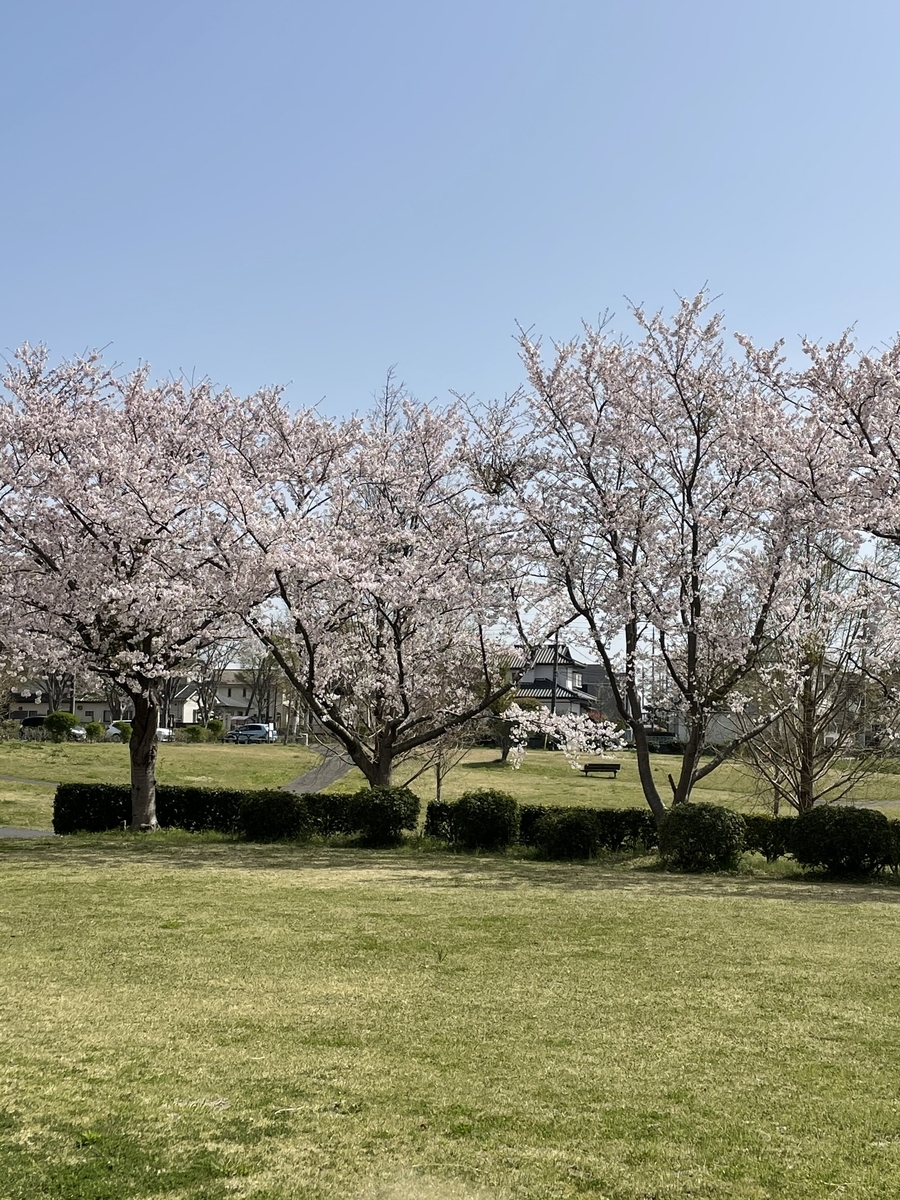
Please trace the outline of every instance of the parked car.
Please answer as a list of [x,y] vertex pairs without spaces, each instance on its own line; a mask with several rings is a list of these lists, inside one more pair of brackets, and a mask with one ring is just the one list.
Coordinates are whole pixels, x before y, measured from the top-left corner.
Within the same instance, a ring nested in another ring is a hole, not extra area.
[[[38,739],[42,737],[45,729],[44,716],[25,717],[21,722],[20,729],[20,738],[25,739]],[[84,726],[79,724],[74,726],[68,730],[68,740],[85,741],[87,736]]]
[[236,730],[231,730],[225,735],[223,739],[225,743],[236,743],[238,739],[238,734]]
[[279,738],[273,725],[252,723],[243,726],[238,730],[236,739],[239,744],[258,743],[276,743]]
[[[175,741],[175,736],[174,731],[170,728],[164,727],[158,727],[156,733],[156,737],[158,741]],[[104,740],[109,741],[121,741],[121,731],[114,723],[108,727],[104,736]]]

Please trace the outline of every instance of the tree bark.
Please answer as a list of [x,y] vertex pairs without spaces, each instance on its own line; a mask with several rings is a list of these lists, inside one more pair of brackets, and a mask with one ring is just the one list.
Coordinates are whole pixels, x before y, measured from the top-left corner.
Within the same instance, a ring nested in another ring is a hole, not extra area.
[[134,831],[145,831],[157,828],[155,767],[158,745],[156,735],[159,724],[160,711],[158,698],[154,695],[136,694],[131,697],[135,710],[132,725],[132,736],[129,745],[131,773],[131,801],[132,811],[130,828]]

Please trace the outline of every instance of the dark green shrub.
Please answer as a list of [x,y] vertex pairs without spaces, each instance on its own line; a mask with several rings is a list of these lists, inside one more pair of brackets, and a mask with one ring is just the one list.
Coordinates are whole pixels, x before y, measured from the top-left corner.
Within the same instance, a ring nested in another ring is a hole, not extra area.
[[223,721],[219,718],[212,717],[208,722],[206,727],[210,740],[220,741],[223,739],[225,726]]
[[536,845],[536,830],[541,819],[549,813],[559,811],[559,806],[527,805],[520,805],[520,821],[519,840],[523,845],[530,846]]
[[202,788],[177,785],[157,785],[157,818],[161,826],[182,828],[192,832],[211,831],[230,833],[238,831],[241,804],[248,793],[244,791],[220,788]]
[[106,730],[104,725],[100,722],[92,721],[85,724],[85,730],[88,741],[93,742],[102,741],[105,735]]
[[56,834],[69,834],[77,831],[100,832],[123,827],[130,821],[131,809],[131,790],[129,785],[77,784],[58,784],[54,797],[53,828]]
[[560,859],[583,859],[595,857],[601,848],[600,830],[598,820],[598,811],[582,807],[560,808],[548,813],[539,820],[534,831],[535,842],[540,852],[547,858]]
[[452,821],[452,834],[455,842],[469,849],[495,850],[507,847],[517,840],[519,832],[519,807],[513,796],[498,790],[482,789],[465,792],[453,806]]
[[735,865],[744,846],[745,824],[741,815],[714,804],[706,803],[684,803],[673,808],[666,816],[659,830],[659,849],[662,860],[668,866],[687,871],[727,870]]
[[132,737],[132,723],[120,720],[113,722],[113,727],[119,731],[121,742],[124,744],[129,744]]
[[206,728],[201,725],[194,724],[185,726],[180,732],[181,739],[189,743],[197,744],[206,742],[208,739],[208,733]]
[[763,854],[768,862],[776,861],[790,852],[790,840],[795,822],[794,817],[775,817],[763,814],[744,816],[746,828],[744,850]]
[[354,808],[355,796],[341,793],[311,793],[304,796],[306,806],[311,827],[314,832],[324,837],[328,837],[338,834],[349,834],[355,831],[354,818]]
[[303,796],[284,791],[263,791],[245,794],[240,805],[239,816],[239,828],[246,840],[263,842],[287,839],[295,839],[309,835],[310,822]]
[[632,849],[643,847],[651,850],[659,844],[659,829],[655,818],[649,809],[631,808],[623,810],[624,821],[626,828],[625,844]]
[[889,825],[889,844],[890,856],[887,864],[894,875],[900,872],[900,820],[890,819],[888,823]]
[[453,825],[453,818],[455,805],[449,802],[432,801],[427,805],[424,829],[424,835],[444,840],[449,842],[454,840]]
[[358,832],[364,845],[373,846],[389,846],[398,844],[402,839],[402,830],[415,830],[418,820],[421,800],[406,787],[381,787],[361,790],[352,797],[350,809],[354,831]]
[[893,850],[893,834],[885,814],[869,809],[823,806],[802,813],[795,819],[791,845],[792,854],[803,866],[820,867],[834,874],[849,875],[865,875],[880,870],[891,861]]
[[53,741],[58,743],[66,740],[70,731],[76,726],[80,724],[80,720],[74,713],[63,711],[56,711],[48,714],[44,719],[44,727],[50,734]]
[[[238,830],[241,804],[249,793],[237,790],[157,785],[157,818],[160,826],[182,828],[194,832],[209,830],[230,833]],[[73,784],[59,784],[55,794],[53,824],[55,832],[61,834],[79,831],[98,832],[122,827],[130,822],[131,806],[131,790],[129,785]],[[280,796],[279,792],[260,794]]]

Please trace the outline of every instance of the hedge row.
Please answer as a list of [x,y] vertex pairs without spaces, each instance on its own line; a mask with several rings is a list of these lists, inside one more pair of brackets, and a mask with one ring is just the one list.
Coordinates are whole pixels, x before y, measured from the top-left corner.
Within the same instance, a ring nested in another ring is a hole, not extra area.
[[[192,832],[213,831],[242,835],[250,840],[263,841],[307,837],[315,833],[328,836],[338,833],[357,835],[366,845],[387,845],[399,843],[403,831],[416,829],[420,804],[418,797],[406,788],[365,789],[352,795],[298,795],[280,790],[246,791],[158,785],[157,790],[157,816],[160,826],[182,828]],[[130,819],[131,791],[129,785],[60,784],[55,794],[53,824],[56,833],[98,832],[124,827]]]
[[634,809],[601,810],[584,807],[518,805],[513,797],[504,792],[483,790],[467,792],[455,802],[431,802],[426,811],[425,834],[464,848],[475,849],[499,849],[517,842],[534,847],[549,858],[591,858],[602,850],[614,851],[641,846],[652,848],[657,842],[656,824],[649,811]]
[[789,854],[801,865],[826,870],[835,875],[868,875],[888,868],[895,872],[900,871],[900,823],[875,810],[847,807],[818,807],[794,817],[744,816],[713,804],[689,803],[674,809],[668,814],[660,829],[660,856],[667,865],[690,871],[730,868],[744,850],[762,853],[770,862]]

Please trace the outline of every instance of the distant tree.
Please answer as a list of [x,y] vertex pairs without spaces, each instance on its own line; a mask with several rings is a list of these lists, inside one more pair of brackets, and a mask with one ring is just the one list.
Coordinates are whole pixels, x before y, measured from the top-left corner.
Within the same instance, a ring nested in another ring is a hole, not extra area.
[[226,637],[201,649],[195,656],[191,673],[194,684],[197,703],[197,716],[201,724],[208,726],[210,721],[216,714],[219,702],[219,691],[227,670],[233,663],[239,651],[239,645],[234,638]]

